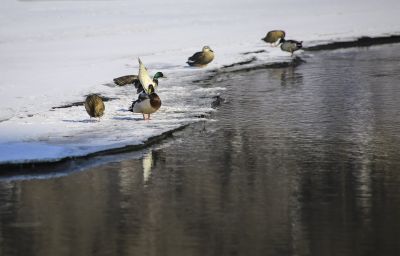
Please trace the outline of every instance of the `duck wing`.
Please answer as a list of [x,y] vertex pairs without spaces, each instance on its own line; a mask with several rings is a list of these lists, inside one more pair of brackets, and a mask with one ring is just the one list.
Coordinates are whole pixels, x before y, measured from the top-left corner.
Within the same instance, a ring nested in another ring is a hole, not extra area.
[[192,56],[188,58],[188,62],[191,62],[192,63],[197,61],[203,57],[203,52],[196,52],[196,53],[192,55]]
[[138,75],[140,83],[141,83],[144,90],[148,95],[149,91],[148,92],[149,85],[151,85],[155,88],[156,87],[154,83],[153,79],[151,79],[146,68],[142,62],[141,62],[140,58],[138,58],[139,64],[139,73]]
[[138,80],[138,76],[134,75],[128,75],[124,76],[116,78],[113,79],[114,83],[120,86],[125,86],[123,85],[131,84]]

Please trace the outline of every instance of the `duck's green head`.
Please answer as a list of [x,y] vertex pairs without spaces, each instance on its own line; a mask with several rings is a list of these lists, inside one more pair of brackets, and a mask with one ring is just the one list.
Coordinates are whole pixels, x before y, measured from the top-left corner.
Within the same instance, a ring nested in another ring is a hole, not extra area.
[[163,73],[162,72],[159,72],[155,73],[155,74],[153,78],[154,79],[162,78],[165,77]]

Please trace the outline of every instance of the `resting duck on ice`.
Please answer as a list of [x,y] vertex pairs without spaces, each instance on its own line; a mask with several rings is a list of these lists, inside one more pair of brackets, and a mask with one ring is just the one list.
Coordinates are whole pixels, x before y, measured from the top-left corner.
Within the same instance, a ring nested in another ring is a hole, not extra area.
[[204,46],[201,52],[197,52],[190,57],[189,57],[187,62],[186,63],[191,66],[202,67],[206,66],[209,63],[214,59],[214,53],[209,46]]

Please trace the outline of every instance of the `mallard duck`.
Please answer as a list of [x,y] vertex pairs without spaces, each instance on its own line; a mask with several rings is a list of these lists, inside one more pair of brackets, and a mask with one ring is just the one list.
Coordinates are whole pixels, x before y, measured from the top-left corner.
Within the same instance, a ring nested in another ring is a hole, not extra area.
[[[156,89],[158,86],[158,82],[159,84],[158,80],[159,78],[163,78],[165,77],[163,73],[161,72],[157,72],[153,77],[153,81]],[[137,92],[138,94],[142,92],[144,90],[142,84],[141,84],[139,79],[137,79],[134,81],[134,85],[137,90]]]
[[272,46],[276,46],[277,41],[285,38],[285,31],[281,30],[271,30],[273,31],[269,31],[264,38],[261,39],[266,42],[271,44]]
[[190,57],[189,57],[187,62],[186,63],[191,66],[202,67],[206,66],[209,63],[214,59],[214,53],[209,46],[204,46],[202,50],[202,52],[197,52]]
[[281,40],[280,38],[281,47],[280,45],[281,50],[289,52],[290,52],[292,56],[294,52],[302,48],[302,41],[290,40],[286,40],[282,38]]
[[90,117],[97,117],[100,119],[101,116],[103,116],[105,108],[105,106],[101,97],[95,94],[91,94],[86,97],[85,104],[85,108]]
[[137,75],[127,75],[125,76],[124,76],[116,78],[113,79],[114,83],[120,86],[123,86],[128,84],[132,84],[139,80]]
[[144,91],[142,91],[139,95],[138,99],[132,102],[132,106],[128,110],[134,113],[142,113],[144,121],[145,119],[146,121],[146,116],[147,114],[147,119],[150,119],[150,114],[151,114],[157,111],[161,106],[161,100],[159,96],[155,93],[153,85],[150,84],[148,88],[148,94]]

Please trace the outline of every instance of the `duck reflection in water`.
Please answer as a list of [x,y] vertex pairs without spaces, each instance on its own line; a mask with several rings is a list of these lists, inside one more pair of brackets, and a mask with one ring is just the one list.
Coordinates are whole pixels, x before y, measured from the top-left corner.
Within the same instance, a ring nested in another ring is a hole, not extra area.
[[152,150],[149,150],[143,157],[142,161],[143,173],[143,181],[144,185],[147,185],[151,176],[153,167],[154,165],[153,153]]
[[296,67],[290,66],[292,67],[285,68],[281,70],[280,77],[281,86],[292,86],[299,85],[303,84],[303,77],[302,73],[296,72]]
[[305,61],[298,57],[297,57],[293,59],[293,61],[286,67],[272,69],[271,74],[274,78],[280,81],[281,86],[291,86],[303,84],[303,75],[301,72],[297,72],[297,70],[296,70],[300,64],[305,62]]

